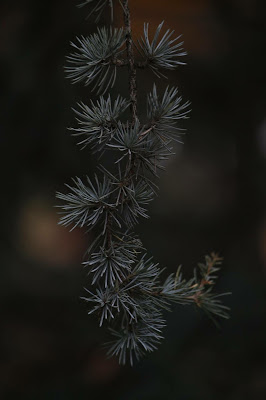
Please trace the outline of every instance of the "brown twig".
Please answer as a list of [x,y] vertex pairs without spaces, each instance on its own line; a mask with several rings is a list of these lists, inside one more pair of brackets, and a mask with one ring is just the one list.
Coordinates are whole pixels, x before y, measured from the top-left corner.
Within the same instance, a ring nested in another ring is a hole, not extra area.
[[146,130],[140,133],[139,138],[145,137],[144,136],[155,128],[155,125],[153,125]]
[[128,63],[129,79],[129,86],[131,106],[132,116],[132,123],[135,123],[137,119],[137,92],[136,73],[136,69],[134,60],[133,41],[132,37],[131,20],[129,6],[129,0],[123,0],[122,2],[124,17],[125,28],[126,38],[126,43]]
[[210,279],[210,275],[214,266],[218,263],[223,260],[223,259],[219,257],[219,255],[215,253],[211,253],[210,257],[206,260],[207,271],[204,277],[202,277],[201,281],[192,286],[198,287],[199,291],[194,294],[193,296],[189,296],[188,298],[194,300],[196,304],[200,307],[201,305],[201,298],[203,294],[205,286],[212,285],[215,283]]
[[120,67],[128,66],[129,63],[128,60],[122,59],[113,58],[111,61],[112,64],[117,66]]

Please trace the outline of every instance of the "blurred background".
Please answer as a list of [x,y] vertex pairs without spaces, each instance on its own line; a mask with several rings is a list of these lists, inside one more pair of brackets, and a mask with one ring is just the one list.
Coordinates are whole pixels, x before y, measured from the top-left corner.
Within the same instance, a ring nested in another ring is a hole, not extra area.
[[[168,81],[155,81],[161,91],[167,84],[178,85],[184,99],[192,102],[191,118],[186,122],[187,134],[182,145],[175,146],[176,156],[170,160],[160,180],[160,194],[151,207],[151,219],[140,223],[138,232],[148,250],[161,265],[173,271],[182,263],[185,276],[189,277],[197,264],[208,253],[216,251],[225,259],[217,290],[234,292],[224,300],[231,308],[231,320],[222,322],[219,330],[205,316],[192,307],[177,307],[167,317],[168,325],[165,331],[165,339],[158,351],[150,355],[133,368],[119,366],[115,360],[106,360],[102,344],[106,337],[93,318],[87,315],[87,306],[79,299],[88,278],[81,265],[85,251],[92,238],[79,229],[70,232],[59,226],[55,195],[71,177],[92,174],[98,162],[88,150],[80,151],[66,128],[75,124],[72,109],[77,101],[88,102],[92,95],[89,89],[71,85],[64,72],[65,58],[71,50],[69,42],[96,29],[93,18],[85,19],[90,9],[77,9],[77,0],[2,0],[0,7],[0,78],[1,204],[1,261],[0,399],[58,399],[173,400],[237,400],[266,399],[266,342],[265,297],[266,221],[264,215],[266,136],[266,60],[265,51],[266,39],[264,2],[257,0],[131,0],[134,33],[141,33],[144,21],[149,22],[152,30],[165,18],[165,28],[171,27],[184,38],[188,65],[170,74]],[[138,77],[140,111],[145,103],[145,91],[151,89],[154,79],[150,72],[140,71]],[[126,71],[122,70],[113,93],[127,94]],[[108,23],[110,14],[107,10],[100,23]],[[121,14],[117,13],[115,21],[116,26],[121,25]]]

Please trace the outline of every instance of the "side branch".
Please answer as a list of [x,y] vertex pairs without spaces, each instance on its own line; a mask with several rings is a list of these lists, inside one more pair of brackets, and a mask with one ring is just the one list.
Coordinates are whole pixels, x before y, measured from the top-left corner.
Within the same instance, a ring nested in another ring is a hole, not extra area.
[[128,4],[129,0],[122,0],[123,7],[126,38],[127,56],[128,60],[129,80],[129,86],[131,106],[132,116],[132,122],[134,123],[137,119],[137,92],[136,73],[136,69],[134,61],[133,42],[132,37],[131,22],[129,6]]
[[114,59],[111,60],[111,62],[112,64],[117,66],[120,67],[128,66],[129,62],[128,64],[128,60],[114,58]]
[[[115,58],[111,60],[111,64],[118,66],[118,67],[123,66],[127,66],[129,65],[129,61],[126,59],[119,59]],[[134,61],[134,64],[135,68],[143,69],[149,66],[148,61]]]

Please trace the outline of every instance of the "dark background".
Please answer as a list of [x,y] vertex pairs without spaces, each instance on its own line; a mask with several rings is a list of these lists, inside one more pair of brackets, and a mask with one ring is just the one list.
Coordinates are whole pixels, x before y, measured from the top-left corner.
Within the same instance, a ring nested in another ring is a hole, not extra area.
[[[225,301],[231,308],[231,320],[222,322],[220,330],[193,307],[178,307],[167,316],[168,326],[165,331],[165,339],[157,352],[148,356],[132,369],[118,366],[116,360],[107,360],[101,346],[105,337],[79,298],[87,278],[81,264],[85,250],[91,239],[80,230],[71,232],[58,226],[55,192],[73,177],[93,173],[98,162],[88,150],[80,151],[66,128],[75,124],[72,108],[78,100],[88,102],[92,95],[89,89],[71,85],[64,73],[65,57],[70,51],[69,41],[96,30],[93,18],[85,19],[89,9],[77,9],[75,0],[7,0],[0,4],[0,73],[1,207],[1,326],[0,397],[4,399],[94,399],[105,398],[118,400],[179,399],[241,400],[266,398],[266,347],[265,294],[266,224],[263,212],[266,149],[265,14],[262,1],[250,0],[131,0],[134,33],[140,34],[144,21],[149,21],[153,30],[162,19],[166,20],[165,26],[174,28],[177,34],[182,33],[188,53],[187,65],[170,74],[168,81],[155,81],[162,91],[167,84],[178,84],[184,99],[192,101],[192,114],[186,125],[188,132],[182,145],[175,146],[176,156],[167,164],[167,171],[160,179],[160,195],[151,207],[151,219],[140,224],[138,231],[149,253],[171,272],[182,263],[185,276],[189,277],[197,263],[208,253],[215,250],[225,259],[217,290],[234,292]],[[149,72],[139,72],[139,98],[151,89],[154,78]],[[119,77],[114,93],[127,93],[126,70]],[[121,24],[119,12],[115,21],[116,25]],[[109,13],[100,21],[108,23]]]

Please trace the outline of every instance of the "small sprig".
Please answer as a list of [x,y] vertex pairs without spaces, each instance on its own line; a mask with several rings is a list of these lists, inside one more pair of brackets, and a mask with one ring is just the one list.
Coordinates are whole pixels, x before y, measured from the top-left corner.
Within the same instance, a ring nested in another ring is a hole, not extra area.
[[144,38],[143,36],[139,42],[140,50],[147,66],[153,71],[156,76],[160,77],[164,76],[160,70],[161,69],[175,69],[179,65],[184,65],[185,63],[179,59],[187,54],[182,48],[183,42],[178,42],[181,36],[176,37],[175,39],[171,39],[173,35],[174,31],[170,31],[169,29],[164,33],[163,37],[159,41],[159,37],[164,21],[159,24],[153,38],[150,42],[149,35],[149,23],[144,24]]
[[163,143],[168,140],[172,140],[180,142],[180,134],[183,133],[183,129],[178,126],[178,121],[189,118],[190,108],[189,110],[190,102],[182,102],[182,96],[178,95],[178,88],[171,88],[167,87],[161,99],[157,93],[156,85],[154,84],[152,92],[147,95],[147,113],[151,126],[153,126],[153,132],[160,138]]
[[199,263],[198,266],[200,270],[201,280],[197,276],[197,271],[194,273],[197,291],[191,298],[194,300],[195,304],[203,310],[213,321],[217,326],[216,316],[227,319],[229,318],[229,313],[230,308],[222,304],[219,298],[232,293],[228,293],[218,294],[213,293],[213,287],[217,278],[216,272],[220,271],[220,266],[222,262],[222,258],[221,258],[215,253],[211,253],[210,257],[209,255],[205,256],[205,263]]
[[187,281],[183,279],[181,271],[181,265],[177,270],[176,274],[170,274],[165,281],[161,288],[160,295],[168,301],[166,302],[171,302],[180,304],[184,305],[186,304],[190,304],[194,301],[194,297],[198,291],[197,285],[194,278]]
[[76,52],[67,57],[69,65],[66,68],[67,75],[72,81],[74,83],[85,81],[85,86],[95,82],[95,84],[92,90],[97,89],[97,94],[106,92],[109,87],[113,87],[117,76],[117,67],[113,60],[117,58],[117,56],[123,52],[123,45],[125,42],[125,36],[123,28],[117,29],[103,27],[97,29],[97,32],[85,38],[77,39],[78,45],[71,43]]
[[119,122],[112,143],[108,143],[108,147],[119,151],[122,155],[116,161],[116,163],[120,163],[124,158],[128,158],[127,168],[130,169],[135,155],[141,152],[143,147],[143,143],[140,136],[140,131],[141,129],[139,121],[136,121],[134,125],[128,122],[125,124]]
[[127,188],[127,194],[122,198],[121,205],[121,212],[122,218],[124,222],[127,226],[131,228],[138,223],[139,217],[148,218],[147,211],[143,206],[147,205],[153,200],[154,196],[154,191],[148,186],[147,186],[146,182],[142,180],[138,180],[136,184],[132,181],[130,185]]
[[105,232],[108,219],[111,215],[117,222],[120,225],[114,214],[114,207],[110,200],[112,189],[109,181],[105,176],[101,182],[95,174],[95,184],[87,177],[88,186],[85,185],[80,178],[73,179],[74,186],[66,185],[70,190],[70,193],[66,194],[59,192],[56,194],[57,198],[64,201],[64,205],[61,206],[64,214],[59,223],[66,226],[73,225],[71,229],[72,230],[77,227],[86,227],[91,229],[100,222],[103,226],[103,232]]
[[117,281],[121,283],[127,276],[127,271],[131,270],[130,265],[136,261],[136,257],[132,251],[128,251],[126,244],[122,242],[122,244],[112,240],[107,247],[101,247],[97,252],[93,252],[90,257],[89,260],[83,263],[87,267],[91,267],[90,272],[93,276],[92,282],[93,286],[97,281],[98,283],[102,277],[104,280],[104,287],[114,287]]
[[110,94],[105,100],[102,95],[97,101],[95,105],[91,100],[91,105],[90,107],[82,103],[78,104],[80,111],[74,110],[77,116],[78,128],[70,128],[70,130],[75,131],[74,136],[82,136],[82,140],[78,144],[82,146],[83,150],[88,144],[97,151],[102,151],[106,145],[113,137],[117,129],[119,118],[129,106],[129,102],[120,96],[119,95],[113,103]]
[[151,352],[157,349],[158,346],[163,338],[162,331],[165,325],[165,321],[160,313],[155,311],[149,314],[145,320],[141,320],[124,326],[122,325],[120,330],[109,329],[114,337],[114,341],[109,343],[110,348],[107,354],[111,356],[118,356],[119,363],[125,364],[128,358],[131,365],[132,366],[135,360],[139,360],[146,352]]

